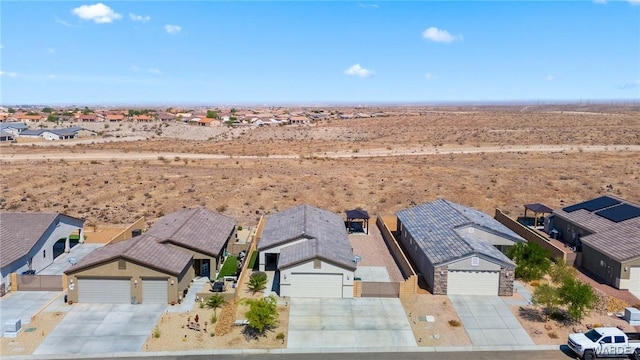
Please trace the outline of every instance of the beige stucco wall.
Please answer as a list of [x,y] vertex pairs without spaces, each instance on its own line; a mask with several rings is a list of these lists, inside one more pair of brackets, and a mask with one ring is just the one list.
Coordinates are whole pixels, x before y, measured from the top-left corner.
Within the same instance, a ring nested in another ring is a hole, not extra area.
[[[126,261],[126,269],[118,269],[118,259],[102,264],[70,274],[68,274],[67,287],[68,300],[78,303],[78,278],[130,279],[130,291],[131,296],[136,296],[137,301],[144,303],[142,292],[142,281],[144,278],[167,279],[168,295],[167,303],[173,302],[178,303],[183,291],[187,289],[192,279],[195,277],[193,267],[190,262],[185,270],[179,276],[171,275],[130,261]],[[172,280],[175,285],[170,285]],[[137,286],[134,284],[137,280]],[[74,286],[70,286],[73,282]]]

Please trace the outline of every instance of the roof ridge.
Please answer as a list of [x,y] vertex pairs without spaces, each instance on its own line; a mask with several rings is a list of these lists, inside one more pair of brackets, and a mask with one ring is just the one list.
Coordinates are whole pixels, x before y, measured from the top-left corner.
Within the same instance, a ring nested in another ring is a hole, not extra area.
[[[163,242],[167,241],[172,240],[175,235],[185,226],[186,226],[189,221],[194,217],[190,216],[189,216],[186,221],[185,221],[172,232],[170,234],[167,238],[163,239],[157,238],[160,240],[157,242]],[[199,209],[197,208],[193,208],[189,209],[185,209],[184,212],[187,213],[191,211],[196,211]]]

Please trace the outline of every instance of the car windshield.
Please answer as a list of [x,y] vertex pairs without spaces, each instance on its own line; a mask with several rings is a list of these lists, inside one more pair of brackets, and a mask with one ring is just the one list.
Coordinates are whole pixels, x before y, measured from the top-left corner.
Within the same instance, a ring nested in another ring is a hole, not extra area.
[[601,336],[600,332],[599,334],[595,329],[593,329],[584,334],[586,335],[585,336],[591,340],[593,342],[595,342],[599,340]]

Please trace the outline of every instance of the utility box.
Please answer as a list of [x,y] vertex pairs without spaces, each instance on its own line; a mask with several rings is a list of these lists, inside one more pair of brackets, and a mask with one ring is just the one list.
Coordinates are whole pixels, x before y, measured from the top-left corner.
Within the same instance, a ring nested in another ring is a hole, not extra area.
[[628,321],[631,326],[640,326],[640,310],[636,308],[633,307],[629,307],[625,309],[625,313],[624,318],[627,322]]
[[6,332],[18,332],[21,328],[21,319],[8,319],[3,325],[3,331]]

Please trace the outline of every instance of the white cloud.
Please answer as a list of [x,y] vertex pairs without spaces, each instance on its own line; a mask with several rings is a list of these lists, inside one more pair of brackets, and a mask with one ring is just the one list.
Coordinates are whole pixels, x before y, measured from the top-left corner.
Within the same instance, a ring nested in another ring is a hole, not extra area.
[[155,68],[149,68],[148,71],[149,73],[154,74],[161,74],[161,71],[159,69]]
[[593,3],[598,4],[607,4],[607,0],[593,0]]
[[180,32],[181,32],[182,29],[181,26],[175,25],[165,25],[165,29],[167,33],[172,34],[176,34]]
[[628,0],[629,3],[633,5],[640,5],[640,0]]
[[635,80],[637,81],[630,81],[618,86],[618,88],[624,90],[628,89],[632,89],[640,87],[640,80]]
[[371,4],[359,3],[358,6],[364,8],[377,8],[380,6],[376,4]]
[[88,20],[98,24],[103,23],[111,23],[115,20],[122,18],[122,15],[115,12],[109,7],[101,3],[99,3],[92,5],[83,5],[72,10],[72,13],[77,16],[84,20]]
[[447,43],[452,42],[458,40],[462,40],[462,36],[455,36],[451,35],[448,31],[439,29],[435,27],[430,27],[422,33],[423,38],[431,41]]
[[557,79],[556,76],[550,75],[548,75],[544,78],[548,81],[555,81]]
[[63,25],[67,27],[75,27],[75,26],[57,17],[54,18],[54,19],[56,23]]
[[363,77],[367,77],[373,75],[373,71],[364,68],[359,64],[354,64],[345,71],[345,74],[353,76]]
[[147,22],[151,20],[150,16],[146,15],[145,16],[141,15],[137,15],[132,13],[129,13],[129,16],[132,21],[143,22]]
[[17,73],[13,72],[5,72],[1,70],[0,71],[0,76],[16,77],[17,75]]

